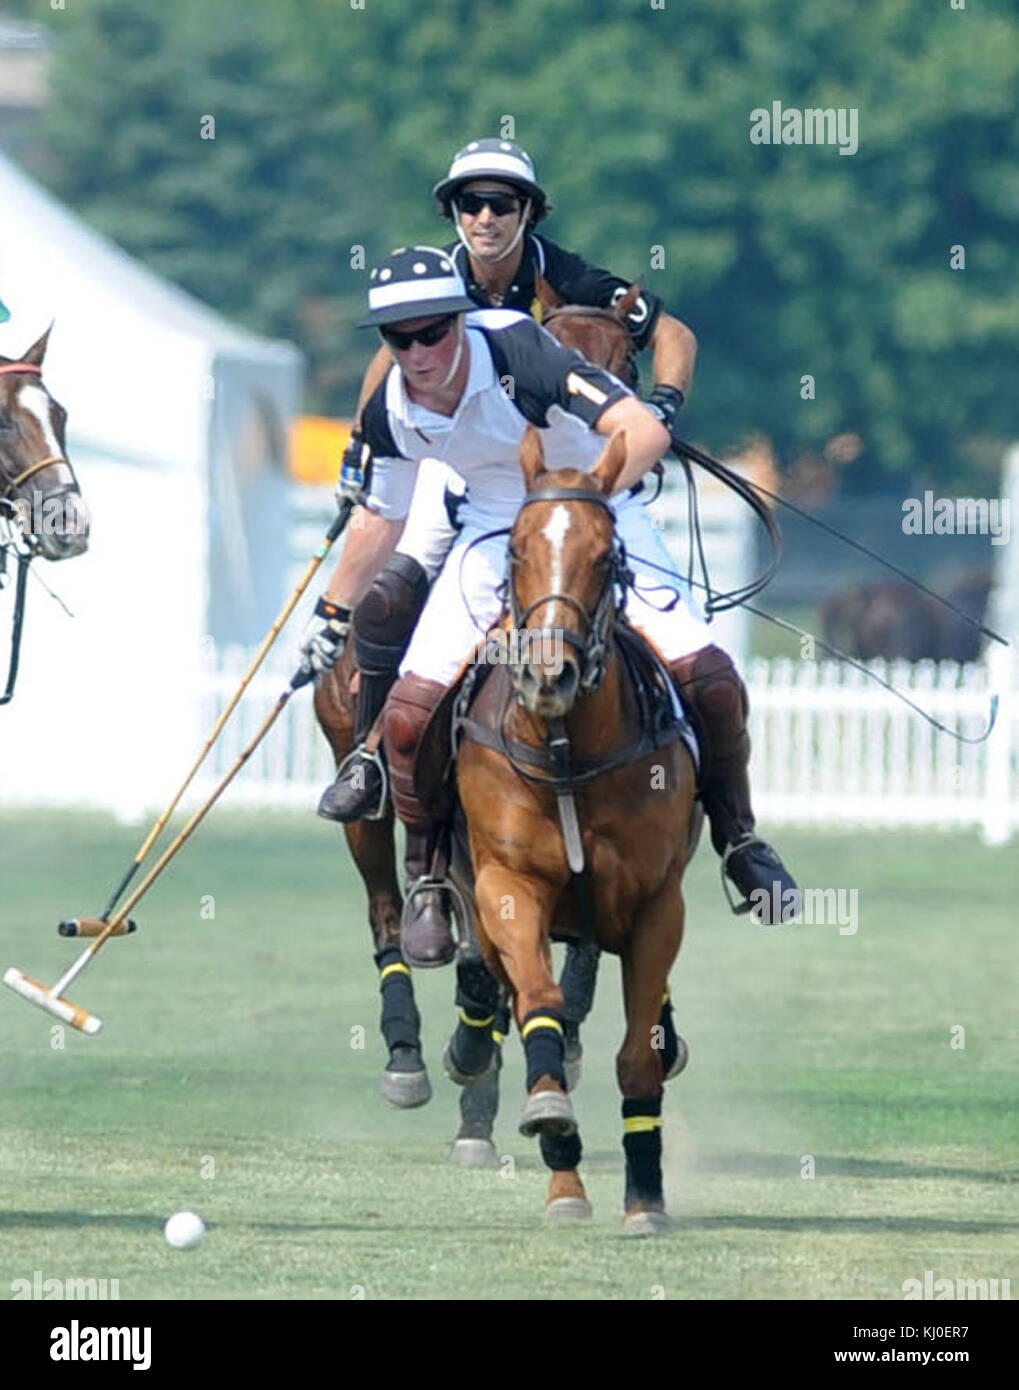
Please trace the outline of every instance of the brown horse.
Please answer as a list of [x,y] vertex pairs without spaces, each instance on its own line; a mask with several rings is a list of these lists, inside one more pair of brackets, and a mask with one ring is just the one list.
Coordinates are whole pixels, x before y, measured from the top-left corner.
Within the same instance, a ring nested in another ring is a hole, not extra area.
[[67,412],[49,393],[42,381],[42,367],[49,336],[49,330],[17,360],[0,356],[0,503],[9,517],[16,518],[33,551],[56,562],[83,553],[88,547],[89,519],[74,472],[66,456],[64,433]]
[[[878,581],[829,597],[821,607],[825,641],[866,662],[878,658],[918,661],[924,659],[969,662],[979,659],[981,635],[929,595],[899,581]],[[991,572],[984,569],[962,577],[946,590],[946,597],[975,621],[983,621],[991,586]]]
[[49,330],[18,359],[0,358],[0,588],[8,581],[8,566],[12,558],[17,566],[9,654],[6,659],[6,676],[0,676],[0,707],[13,700],[18,671],[29,566],[36,555],[57,562],[83,553],[88,547],[89,519],[72,466],[66,457],[64,433],[67,414],[42,383],[42,367],[49,335]]
[[[520,1132],[540,1135],[543,1158],[552,1171],[547,1208],[551,1217],[591,1214],[577,1169],[581,1148],[563,1071],[563,994],[550,969],[549,939],[592,936],[600,948],[621,957],[627,1032],[617,1058],[617,1079],[622,1093],[626,1184],[624,1231],[651,1235],[667,1229],[661,1173],[660,1117],[663,1083],[668,1073],[663,1012],[668,976],[682,939],[684,907],[680,883],[697,835],[695,771],[689,751],[678,735],[633,758],[618,753],[642,747],[639,707],[613,619],[612,588],[617,577],[613,514],[606,501],[625,462],[624,438],[615,436],[590,475],[575,470],[545,471],[539,434],[531,429],[521,452],[528,493],[511,533],[509,595],[513,625],[527,622],[529,632],[566,633],[569,640],[552,663],[533,641],[524,660],[495,668],[471,707],[456,765],[460,802],[466,817],[478,935],[488,966],[509,988],[527,1059],[528,1091]],[[565,506],[570,519],[553,545],[547,528],[554,508]],[[593,677],[591,671],[600,623],[606,640]]]
[[[392,808],[388,805],[380,820],[363,820],[344,826],[347,843],[367,892],[369,921],[382,993],[381,1029],[389,1054],[382,1082],[382,1095],[393,1104],[405,1108],[424,1104],[432,1094],[421,1048],[420,1025],[410,972],[399,956],[402,897],[398,881]],[[629,385],[636,385],[633,343],[624,318],[639,297],[640,285],[632,286],[623,300],[611,310],[567,305],[539,275],[536,288],[545,327],[565,346],[576,348],[593,361],[616,372]],[[318,683],[314,699],[317,718],[339,765],[354,747],[358,674],[354,646],[351,642],[330,676]],[[451,1156],[458,1162],[495,1162],[496,1154],[490,1141],[498,1097],[497,1067],[493,1067],[461,1093],[462,1126]],[[567,988],[572,1006],[567,1009],[568,1061],[574,1081],[579,1075],[579,1025],[590,1006],[597,967],[597,949],[575,951],[566,964]],[[495,1033],[498,1041],[505,1030],[504,1016],[497,1010]],[[458,970],[471,970],[471,963],[462,960]]]

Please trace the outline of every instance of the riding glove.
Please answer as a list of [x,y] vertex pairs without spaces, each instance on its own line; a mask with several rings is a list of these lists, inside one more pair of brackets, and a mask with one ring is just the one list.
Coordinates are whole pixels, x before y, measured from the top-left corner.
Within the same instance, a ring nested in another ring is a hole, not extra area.
[[371,456],[370,447],[365,443],[359,429],[352,430],[350,441],[342,457],[339,480],[336,486],[335,494],[338,507],[342,507],[345,502],[352,501],[356,504],[363,503],[369,485]]
[[321,596],[316,605],[313,616],[306,628],[301,647],[302,658],[301,671],[311,675],[324,674],[331,670],[345,649],[350,629],[351,610]]

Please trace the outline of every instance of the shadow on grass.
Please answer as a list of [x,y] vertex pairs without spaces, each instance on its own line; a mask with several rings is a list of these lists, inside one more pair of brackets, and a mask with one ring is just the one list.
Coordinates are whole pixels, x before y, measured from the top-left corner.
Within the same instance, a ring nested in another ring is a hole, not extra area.
[[[1019,1170],[1011,1169],[992,1170],[818,1155],[813,1155],[816,1176],[829,1175],[870,1179],[889,1179],[952,1180],[1002,1184],[1019,1183]],[[709,1154],[699,1156],[693,1171],[707,1174],[714,1173],[753,1177],[787,1177],[800,1171],[800,1156],[792,1154]]]
[[93,1213],[78,1211],[27,1211],[9,1210],[0,1214],[0,1232],[13,1229],[80,1228],[94,1226],[131,1230],[160,1230],[165,1219],[156,1214],[144,1213]]
[[797,1234],[809,1231],[837,1234],[877,1234],[888,1232],[916,1235],[930,1234],[973,1235],[1001,1234],[1019,1231],[1019,1222],[875,1215],[871,1217],[853,1216],[782,1216],[742,1214],[688,1217],[674,1216],[676,1231],[711,1230],[756,1230]]
[[[50,1229],[99,1227],[142,1232],[161,1232],[165,1219],[162,1215],[139,1213],[93,1213],[73,1211],[8,1211],[0,1215],[0,1232],[17,1229],[40,1230]],[[378,1222],[342,1222],[338,1221],[302,1222],[261,1222],[244,1220],[234,1221],[228,1219],[207,1223],[209,1231],[224,1230],[234,1226],[255,1231],[285,1234],[309,1233],[316,1231],[370,1231],[379,1229]]]

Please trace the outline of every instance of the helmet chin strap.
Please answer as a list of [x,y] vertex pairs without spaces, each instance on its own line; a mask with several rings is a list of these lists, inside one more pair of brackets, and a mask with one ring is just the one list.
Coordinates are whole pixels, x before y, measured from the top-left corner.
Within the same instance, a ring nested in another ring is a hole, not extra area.
[[470,255],[485,263],[496,264],[504,259],[513,252],[519,243],[527,227],[533,199],[528,198],[524,202],[518,227],[509,244],[500,252],[492,254],[479,251],[472,245],[461,225],[459,210],[454,199],[452,206],[454,225],[459,239]]
[[465,317],[460,313],[457,317],[457,329],[458,341],[456,350],[449,370],[439,385],[438,389],[443,390],[455,376],[461,362],[465,341]]

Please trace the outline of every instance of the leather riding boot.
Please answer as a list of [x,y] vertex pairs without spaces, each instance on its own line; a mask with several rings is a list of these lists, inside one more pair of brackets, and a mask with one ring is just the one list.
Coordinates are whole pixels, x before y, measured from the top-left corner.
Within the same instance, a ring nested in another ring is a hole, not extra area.
[[317,813],[327,819],[347,823],[363,819],[382,819],[389,807],[385,758],[379,746],[381,731],[373,731],[428,596],[429,583],[426,571],[415,558],[398,551],[375,579],[353,614],[353,631],[359,674],[354,750],[341,763],[335,779],[322,795]]
[[360,670],[357,705],[356,746],[340,765],[334,781],[322,792],[317,815],[336,822],[349,823],[362,819],[377,820],[384,816],[388,807],[388,783],[383,752],[378,746],[370,750],[365,741],[383,707],[396,676],[395,670],[381,672]]
[[[748,772],[750,741],[746,726],[748,698],[745,686],[727,653],[712,644],[669,665],[688,714],[695,726],[701,751],[700,796],[710,823],[711,840],[722,861],[723,886],[735,914],[750,912],[764,925],[791,919],[799,911],[799,889],[775,850],[756,835]],[[742,902],[734,903],[725,882],[726,876],[742,894]]]
[[401,942],[404,960],[420,969],[448,965],[455,953],[450,907],[450,892],[439,880],[432,886],[432,869],[436,844],[443,827],[441,820],[424,808],[416,790],[414,775],[418,751],[429,719],[447,687],[411,674],[402,677],[392,689],[384,714],[384,742],[391,772],[391,787],[395,809],[406,830],[406,899],[401,927]]

